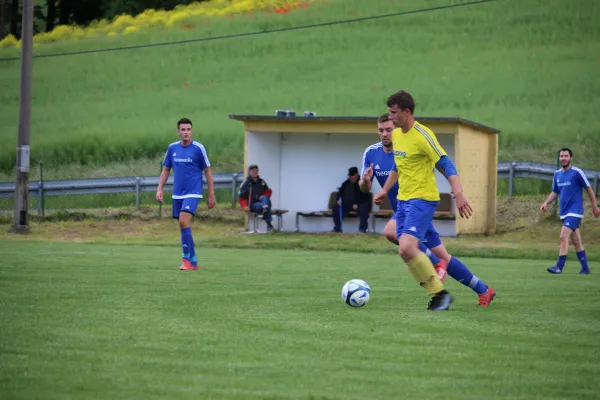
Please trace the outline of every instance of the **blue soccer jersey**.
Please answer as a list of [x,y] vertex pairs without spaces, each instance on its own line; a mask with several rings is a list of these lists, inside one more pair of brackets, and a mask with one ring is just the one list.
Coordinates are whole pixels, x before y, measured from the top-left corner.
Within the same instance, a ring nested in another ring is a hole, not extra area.
[[194,140],[191,144],[184,146],[179,142],[170,144],[163,160],[163,166],[173,169],[174,181],[172,195],[172,199],[202,198],[203,194],[203,170],[211,165],[210,164],[205,147]]
[[[390,173],[395,167],[394,152],[385,152],[382,143],[380,142],[367,147],[363,155],[362,170],[361,175],[373,163],[373,180],[375,177],[382,188],[384,186]],[[388,197],[393,210],[396,211],[397,204],[398,184],[397,182],[388,193]]]
[[555,172],[553,182],[553,192],[560,196],[560,218],[572,217],[583,218],[584,211],[583,204],[583,199],[582,190],[590,186],[590,184],[584,173],[580,168],[572,167],[566,171],[560,169]]

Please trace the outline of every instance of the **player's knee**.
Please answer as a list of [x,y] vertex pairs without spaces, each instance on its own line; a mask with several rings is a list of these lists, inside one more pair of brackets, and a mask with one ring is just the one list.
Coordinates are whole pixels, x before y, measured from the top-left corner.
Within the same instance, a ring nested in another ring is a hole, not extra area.
[[447,262],[448,263],[450,263],[451,257],[447,250],[443,245],[439,245],[432,249],[431,250],[434,255],[439,258]]
[[387,223],[385,227],[383,233],[387,240],[395,244],[398,244],[398,242],[395,224],[391,223]]
[[184,229],[190,227],[190,222],[187,218],[180,216],[178,222],[179,220],[179,225],[181,229]]
[[383,233],[385,237],[389,240],[397,243],[396,230],[395,228],[392,228],[388,226],[386,226]]
[[417,255],[418,251],[418,243],[404,236],[399,239],[399,254],[405,261],[413,258]]
[[385,234],[384,232],[384,235],[388,241],[389,241],[394,244],[398,245],[399,243],[395,233]]

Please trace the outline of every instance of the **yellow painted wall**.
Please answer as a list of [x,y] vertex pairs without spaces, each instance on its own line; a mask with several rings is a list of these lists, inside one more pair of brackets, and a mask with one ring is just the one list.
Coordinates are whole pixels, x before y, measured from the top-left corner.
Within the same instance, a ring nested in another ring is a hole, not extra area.
[[493,233],[495,229],[495,215],[497,175],[497,135],[479,132],[470,127],[460,126],[456,140],[458,149],[455,162],[465,194],[473,208],[473,215],[468,220],[457,216],[457,234],[478,234]]
[[489,234],[494,234],[496,229],[496,217],[497,195],[498,173],[498,153],[499,149],[498,140],[499,139],[497,134],[488,135],[488,155],[489,153],[488,162],[488,218],[484,233]]

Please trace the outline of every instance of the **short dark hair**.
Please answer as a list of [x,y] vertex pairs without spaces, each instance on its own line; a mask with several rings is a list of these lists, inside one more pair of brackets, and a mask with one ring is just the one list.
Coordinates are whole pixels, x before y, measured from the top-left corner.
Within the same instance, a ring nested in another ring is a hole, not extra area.
[[177,122],[177,126],[178,130],[180,126],[182,124],[189,124],[193,127],[192,122],[190,119],[186,118],[182,118]]
[[559,150],[559,155],[560,153],[565,151],[569,153],[570,157],[573,157],[573,153],[571,149],[567,148],[563,148]]
[[386,113],[379,116],[377,122],[380,123],[384,123],[390,121],[392,121],[391,120],[388,113]]
[[402,110],[409,109],[412,115],[414,114],[415,106],[414,100],[411,94],[403,90],[401,90],[388,97],[387,102],[387,107],[391,107],[395,105],[399,107]]

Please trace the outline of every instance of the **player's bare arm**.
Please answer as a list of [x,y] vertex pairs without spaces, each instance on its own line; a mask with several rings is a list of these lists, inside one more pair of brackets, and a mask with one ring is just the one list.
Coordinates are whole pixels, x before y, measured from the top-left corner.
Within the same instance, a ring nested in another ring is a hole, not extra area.
[[371,163],[369,167],[365,170],[359,182],[359,187],[361,191],[366,193],[370,191],[372,186],[373,168],[373,164]]
[[471,205],[470,205],[466,196],[463,191],[458,175],[452,175],[447,177],[448,180],[451,186],[451,191],[453,192],[457,208],[461,217],[469,219],[473,212]]
[[548,196],[548,197],[545,202],[541,205],[540,210],[541,212],[545,212],[547,209],[548,205],[549,205],[558,197],[557,193],[553,192]]
[[211,209],[216,206],[216,201],[214,187],[214,180],[212,171],[211,167],[208,167],[204,169],[204,173],[206,178],[208,189],[208,194],[207,205],[209,209]]
[[387,194],[395,184],[398,180],[398,172],[393,170],[391,170],[389,175],[381,191],[375,195],[373,200],[375,204],[381,204],[381,203],[387,195]]
[[436,164],[436,168],[441,169],[442,174],[446,177],[451,186],[451,190],[454,196],[457,208],[461,217],[469,219],[473,212],[471,205],[469,203],[467,198],[464,193],[460,179],[452,162],[448,156],[443,155]]
[[586,189],[590,198],[590,199],[592,206],[592,210],[594,217],[600,217],[600,208],[599,208],[597,203],[596,198],[594,191],[590,185]]
[[160,175],[158,189],[157,187],[156,197],[157,201],[162,203],[164,198],[164,186],[166,183],[168,179],[170,172],[170,168],[164,167],[163,168]]

